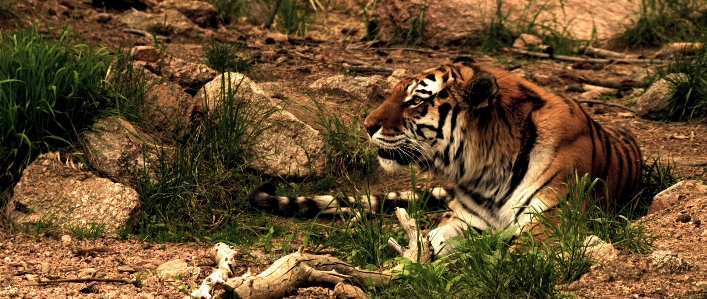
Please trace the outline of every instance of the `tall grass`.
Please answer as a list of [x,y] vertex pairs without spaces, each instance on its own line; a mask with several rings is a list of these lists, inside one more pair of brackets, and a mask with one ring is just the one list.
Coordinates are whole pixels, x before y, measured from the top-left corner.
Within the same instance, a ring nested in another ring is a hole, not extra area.
[[140,183],[138,191],[141,195],[144,208],[144,213],[137,230],[140,235],[159,240],[181,240],[199,237],[207,232],[242,223],[238,218],[243,216],[243,211],[247,204],[247,193],[261,182],[260,177],[248,173],[245,168],[249,160],[255,158],[252,150],[259,135],[269,127],[264,120],[273,113],[274,109],[261,107],[239,97],[237,91],[237,87],[230,87],[228,75],[223,75],[222,91],[215,107],[209,107],[207,103],[215,100],[204,99],[205,108],[200,120],[191,128],[191,133],[186,140],[176,141],[173,148],[164,148],[160,169],[161,177],[154,183],[147,175]]
[[0,185],[6,186],[12,182],[33,157],[42,152],[71,145],[80,130],[91,124],[95,116],[110,107],[110,102],[103,100],[106,90],[101,86],[110,60],[106,49],[95,50],[82,43],[74,44],[74,35],[66,28],[56,40],[45,39],[35,26],[14,33],[0,33]]
[[[704,47],[692,55],[676,53],[674,57],[669,64],[664,67],[658,68],[658,75],[670,83],[670,85],[674,92],[672,96],[667,102],[667,111],[663,118],[666,120],[680,120],[701,119],[707,117],[707,71],[707,47]],[[700,41],[707,42],[707,35]],[[707,23],[704,29],[707,30]]]
[[305,36],[307,32],[307,27],[310,22],[314,12],[310,10],[309,6],[303,1],[291,0],[282,0],[277,13],[277,20],[276,24],[279,31],[285,34],[290,35]]
[[208,66],[220,72],[245,72],[249,70],[251,66],[251,57],[246,53],[247,49],[247,44],[243,42],[237,42],[226,44],[211,39],[204,47],[204,51],[203,58]]
[[704,1],[700,0],[641,0],[641,6],[638,19],[633,25],[629,27],[619,36],[619,40],[632,47],[651,46],[659,46],[668,42],[691,42],[704,35],[707,28],[707,9],[704,5]]
[[244,15],[247,13],[249,1],[245,0],[209,0],[216,10],[222,23],[227,24],[232,22],[233,18]]
[[313,99],[314,107],[306,108],[317,117],[316,124],[320,125],[324,130],[323,134],[324,136],[327,165],[327,170],[329,175],[338,176],[352,176],[355,178],[362,178],[367,175],[371,174],[372,167],[375,167],[376,159],[377,155],[375,150],[371,147],[363,129],[360,118],[357,116],[362,113],[350,113],[352,116],[348,121],[327,109],[324,103],[321,103]]
[[550,46],[555,54],[566,54],[575,53],[577,46],[581,46],[581,42],[575,40],[568,28],[569,24],[559,24],[555,21],[538,22],[538,18],[545,5],[541,5],[535,12],[531,14],[531,8],[538,2],[529,0],[520,16],[517,20],[511,20],[511,11],[503,8],[504,0],[496,0],[496,5],[492,14],[483,22],[481,30],[470,35],[462,44],[476,47],[480,52],[498,52],[508,47],[512,46],[515,40],[525,33],[538,36],[542,40],[544,44]]

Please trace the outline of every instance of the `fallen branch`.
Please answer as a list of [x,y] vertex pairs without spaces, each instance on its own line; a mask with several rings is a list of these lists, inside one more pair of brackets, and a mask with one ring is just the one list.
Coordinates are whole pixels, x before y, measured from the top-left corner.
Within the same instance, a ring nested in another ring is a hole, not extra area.
[[211,257],[218,265],[217,269],[202,282],[201,286],[185,298],[210,298],[215,288],[220,287],[228,292],[232,292],[238,298],[281,298],[292,290],[311,284],[337,285],[343,283],[351,283],[358,286],[377,285],[384,284],[395,278],[391,274],[381,271],[368,271],[355,268],[331,256],[304,254],[299,252],[290,254],[279,259],[263,272],[255,276],[247,273],[239,277],[230,277],[232,273],[231,268],[236,251],[226,244],[217,243],[212,250]]
[[668,62],[664,60],[654,59],[612,59],[590,58],[584,58],[568,56],[560,55],[552,55],[550,54],[533,52],[524,50],[511,48],[507,48],[506,51],[513,53],[532,57],[552,59],[563,61],[575,62],[598,63],[620,63],[655,64],[661,64]]
[[607,102],[599,100],[580,99],[576,102],[583,103],[594,104],[598,104],[615,107],[623,109],[631,112],[635,114],[637,112],[633,109],[619,104]]
[[74,279],[66,279],[46,280],[42,280],[36,283],[39,285],[45,285],[63,283],[74,283],[97,282],[105,282],[118,283],[131,284],[134,282],[128,279],[106,278],[78,278]]
[[[225,291],[233,293],[233,297],[244,299],[255,298],[280,298],[295,289],[312,284],[336,286],[338,288],[349,285],[358,286],[382,286],[398,278],[394,273],[402,269],[403,265],[399,265],[391,271],[374,271],[362,270],[351,266],[332,256],[306,254],[298,252],[287,255],[277,260],[268,268],[259,274],[254,276],[249,272],[239,277],[232,277],[234,257],[238,253],[232,247],[222,243],[216,243],[210,252],[211,259],[218,265],[217,269],[204,280],[200,286],[184,299],[195,298],[210,299],[214,290],[222,287]],[[408,248],[404,248],[391,238],[387,243],[403,256],[421,263],[431,262],[433,258],[433,250],[429,239],[420,237],[416,221],[409,216],[404,209],[396,209],[396,215],[408,237],[409,241]],[[354,293],[358,294],[361,290],[354,288]]]

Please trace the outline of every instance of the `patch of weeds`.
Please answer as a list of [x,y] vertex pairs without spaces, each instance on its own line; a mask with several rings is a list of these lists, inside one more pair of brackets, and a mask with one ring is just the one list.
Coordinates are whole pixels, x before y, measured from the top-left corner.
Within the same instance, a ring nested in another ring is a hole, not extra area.
[[[247,196],[252,188],[261,184],[261,178],[246,171],[248,162],[259,157],[254,156],[253,150],[261,133],[270,126],[264,120],[277,111],[273,108],[265,108],[237,96],[237,87],[229,86],[230,78],[225,74],[222,83],[222,91],[218,99],[212,100],[205,99],[203,113],[191,128],[191,133],[182,140],[175,140],[174,147],[164,147],[159,167],[160,176],[154,183],[147,173],[138,183],[138,191],[141,195],[144,211],[137,229],[141,236],[158,240],[176,240],[201,239],[205,232],[224,230],[221,235],[225,238],[242,238],[236,234],[244,231],[232,226],[242,224],[238,219],[243,216],[244,209],[247,205]],[[208,102],[219,103],[210,108]],[[225,233],[233,231],[232,235]]]
[[102,237],[105,229],[105,225],[101,223],[90,223],[86,225],[71,225],[65,226],[65,230],[66,229],[73,234],[76,238],[80,240],[89,239],[97,239]]
[[655,195],[678,182],[681,176],[679,173],[676,173],[676,166],[674,162],[663,163],[660,156],[655,156],[649,155],[642,161],[642,171],[641,180],[637,196],[637,205],[636,212],[638,216],[642,216],[646,214],[649,207]]
[[396,44],[401,44],[410,47],[415,47],[425,39],[424,20],[424,11],[422,11],[417,15],[413,16],[403,22],[403,25],[399,26],[396,25],[390,29],[391,35],[389,43]]
[[366,137],[360,120],[355,113],[348,113],[353,116],[350,120],[346,120],[326,108],[324,103],[320,103],[313,99],[314,107],[306,108],[316,115],[317,119],[316,123],[324,128],[325,146],[327,162],[327,170],[331,176],[365,176],[371,174],[371,168],[376,162],[377,155],[375,150],[370,147],[370,144]]
[[[707,117],[707,72],[703,71],[707,68],[707,47],[703,47],[693,55],[689,55],[677,53],[667,66],[659,68],[657,72],[659,76],[669,82],[674,91],[673,95],[667,102],[668,109],[664,117],[665,120],[682,120],[699,119]],[[707,37],[702,40],[707,43]],[[707,24],[704,28],[707,30]]]
[[9,18],[15,16],[14,10],[15,11],[14,7],[16,2],[16,0],[0,0],[0,17],[7,18]]
[[700,0],[642,0],[639,17],[635,24],[627,28],[625,32],[619,36],[619,40],[632,47],[653,46],[659,46],[668,42],[691,42],[704,36],[707,25],[707,9],[704,8],[704,1]]
[[380,27],[378,21],[376,10],[377,4],[377,0],[369,1],[364,1],[359,0],[355,2],[359,7],[362,13],[358,16],[363,19],[364,26],[366,31],[363,38],[364,41],[369,41],[376,40],[380,34]]
[[[543,41],[543,44],[551,47],[554,54],[573,54],[577,52],[577,47],[582,44],[573,38],[569,29],[569,24],[559,24],[555,21],[548,21],[540,24],[537,20],[544,7],[544,3],[531,15],[531,8],[536,4],[536,1],[529,1],[518,19],[512,22],[510,18],[511,14],[510,10],[504,12],[503,8],[504,0],[496,0],[496,5],[493,14],[482,25],[482,29],[468,37],[462,44],[476,47],[480,52],[498,52],[508,47],[512,46],[515,40],[525,33],[537,36]],[[588,44],[592,42],[585,42]]]
[[220,72],[239,72],[243,73],[248,71],[252,65],[251,64],[251,58],[247,53],[247,45],[245,42],[221,43],[212,39],[211,41],[204,46],[204,52],[203,56],[207,65],[212,68]]
[[309,9],[311,8],[302,1],[292,0],[282,0],[277,13],[277,21],[276,25],[279,31],[288,35],[305,36],[308,25],[311,21],[312,16],[314,12]]
[[512,29],[509,23],[510,11],[506,12],[502,11],[503,0],[496,0],[496,7],[494,12],[487,23],[486,22],[482,25],[482,29],[468,38],[464,43],[468,45],[478,47],[479,51],[486,52],[495,52],[512,45],[514,40],[520,35]]
[[247,14],[249,1],[245,0],[209,0],[216,10],[222,23],[227,24],[232,22],[233,18]]
[[35,25],[28,29],[24,29],[14,33],[0,33],[0,186],[4,188],[10,185],[18,176],[21,170],[39,153],[66,146],[77,140],[78,132],[92,123],[95,116],[109,107],[110,103],[102,98],[106,93],[101,84],[109,64],[109,53],[104,49],[95,50],[84,44],[74,44],[74,35],[66,27],[57,40],[46,39]]

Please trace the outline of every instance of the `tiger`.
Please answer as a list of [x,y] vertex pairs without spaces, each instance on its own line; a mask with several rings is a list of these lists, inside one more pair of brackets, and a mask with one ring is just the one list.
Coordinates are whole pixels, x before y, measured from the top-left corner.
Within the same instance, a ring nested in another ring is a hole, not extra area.
[[[382,103],[368,114],[363,123],[371,143],[378,148],[378,160],[382,170],[396,172],[414,165],[452,187],[431,189],[433,201],[448,200],[452,215],[426,235],[435,255],[450,254],[454,248],[446,245],[451,238],[461,236],[468,230],[482,231],[515,228],[517,234],[534,227],[536,213],[550,213],[559,206],[559,198],[567,194],[568,169],[603,180],[604,187],[595,187],[597,194],[601,195],[600,205],[608,208],[625,205],[631,202],[640,180],[642,156],[636,139],[628,130],[599,125],[576,101],[550,92],[510,72],[476,63],[472,58],[464,57],[401,80]],[[259,205],[273,209],[296,209],[332,213],[346,207],[347,201],[328,196],[289,198],[275,196],[272,188],[257,190],[252,197]],[[372,210],[388,201],[411,200],[416,195],[409,193],[393,193],[367,200]]]

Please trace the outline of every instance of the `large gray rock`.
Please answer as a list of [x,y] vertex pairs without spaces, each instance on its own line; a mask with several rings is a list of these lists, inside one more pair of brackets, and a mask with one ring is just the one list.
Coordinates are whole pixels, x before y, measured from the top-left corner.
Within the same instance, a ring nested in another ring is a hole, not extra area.
[[382,76],[378,75],[367,77],[336,75],[337,76],[328,77],[320,79],[310,84],[309,88],[316,90],[323,93],[339,96],[349,97],[357,101],[369,101],[383,98],[383,90],[385,89],[386,83]]
[[132,225],[137,218],[141,205],[138,193],[133,189],[121,183],[115,183],[105,178],[101,178],[92,173],[79,170],[68,166],[58,158],[58,153],[47,153],[39,156],[23,171],[21,179],[13,190],[12,204],[14,204],[13,219],[20,223],[48,222],[61,227],[87,227],[93,224],[104,224],[104,233],[113,234],[127,225]]
[[707,196],[707,186],[697,180],[683,180],[655,195],[647,213],[649,215],[662,211],[683,201],[690,198],[703,197]]
[[203,64],[190,62],[185,60],[168,55],[163,54],[154,47],[150,46],[137,46],[131,49],[131,55],[133,55],[137,65],[141,65],[150,71],[172,82],[176,83],[184,89],[190,94],[193,95],[206,83],[212,80],[219,73]]
[[[624,0],[599,0],[595,1],[573,0],[533,1],[503,0],[501,10],[504,15],[510,13],[506,24],[516,24],[518,19],[527,20],[534,18],[535,24],[541,24],[562,33],[565,28],[575,39],[586,40],[598,39],[605,40],[620,32],[638,16],[640,1]],[[377,14],[386,34],[387,29],[398,28],[400,33],[406,33],[414,24],[411,19],[423,17],[422,23],[424,30],[425,42],[429,44],[442,43],[463,40],[489,23],[496,10],[496,0],[391,0],[379,2]]]
[[154,182],[158,177],[160,158],[170,155],[162,155],[160,143],[152,137],[122,118],[110,116],[97,120],[92,127],[81,134],[85,155],[90,166],[114,181],[127,185],[134,186],[137,180],[144,178],[146,173]]
[[671,80],[660,79],[651,85],[645,93],[636,99],[636,114],[642,118],[660,120],[658,119],[663,119],[669,108],[669,102],[672,98],[675,92],[674,84],[669,81],[671,81],[687,80],[686,74],[671,74],[667,77]]
[[[280,176],[299,176],[318,175],[323,173],[325,165],[324,142],[322,137],[315,129],[299,120],[293,115],[268,98],[258,85],[241,73],[225,73],[207,84],[195,95],[196,103],[195,112],[205,112],[205,103],[210,110],[218,109],[224,100],[222,96],[222,80],[235,91],[235,98],[239,101],[245,101],[256,112],[251,124],[254,130],[265,128],[255,140],[256,144],[253,148],[253,158],[247,166],[269,175]],[[264,117],[262,113],[271,114],[258,123],[258,119]]]
[[206,1],[195,1],[173,0],[168,0],[159,4],[158,8],[167,9],[175,9],[182,13],[194,23],[203,28],[216,28],[219,22],[218,17],[218,12],[210,2]]

